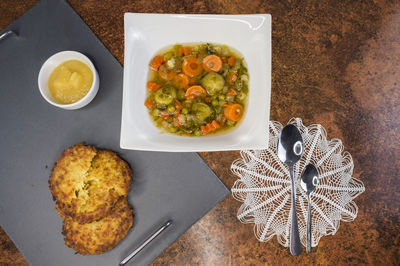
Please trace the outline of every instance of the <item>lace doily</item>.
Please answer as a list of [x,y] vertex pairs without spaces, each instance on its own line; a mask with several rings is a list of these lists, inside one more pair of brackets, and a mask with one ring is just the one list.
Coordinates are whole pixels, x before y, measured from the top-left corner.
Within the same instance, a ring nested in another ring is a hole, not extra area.
[[[351,155],[347,151],[343,152],[343,146],[340,139],[327,140],[325,129],[319,124],[305,127],[300,118],[292,118],[288,123],[296,125],[302,134],[305,148],[301,160],[294,166],[294,171],[297,195],[297,212],[299,231],[302,244],[306,246],[306,227],[308,204],[307,195],[300,185],[301,174],[305,166],[310,163],[316,166],[320,175],[319,184],[311,194],[312,214],[312,247],[317,246],[321,237],[325,235],[332,235],[336,233],[341,221],[350,222],[356,218],[358,210],[357,206],[353,200],[365,190],[363,183],[356,179],[352,178],[353,168],[353,161]],[[258,240],[262,242],[268,241],[276,235],[278,242],[285,247],[289,247],[289,236],[291,221],[291,182],[287,166],[278,159],[276,151],[278,138],[282,127],[280,123],[272,121],[269,124],[269,147],[265,150],[249,150],[241,151],[241,158],[234,161],[231,166],[231,171],[240,178],[235,181],[231,190],[234,198],[243,203],[238,211],[237,216],[242,223],[254,223],[254,232]]]

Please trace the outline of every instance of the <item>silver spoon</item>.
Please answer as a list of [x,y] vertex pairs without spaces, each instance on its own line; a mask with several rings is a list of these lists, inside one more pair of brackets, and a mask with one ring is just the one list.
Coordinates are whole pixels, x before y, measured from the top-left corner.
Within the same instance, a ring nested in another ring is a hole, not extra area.
[[308,208],[307,229],[307,238],[306,247],[307,253],[311,253],[311,241],[312,237],[311,222],[312,222],[311,213],[312,205],[311,207],[310,195],[311,193],[315,188],[318,184],[319,176],[317,169],[314,165],[310,164],[308,164],[305,168],[302,174],[301,179],[301,187],[307,192],[308,202]]
[[279,159],[287,165],[289,169],[291,180],[292,207],[292,212],[291,216],[292,220],[291,224],[290,241],[290,250],[291,254],[296,256],[301,253],[301,246],[298,228],[296,208],[296,192],[294,176],[294,172],[293,168],[295,163],[299,160],[303,152],[303,140],[301,135],[297,127],[291,124],[287,124],[282,130],[280,134],[277,147],[277,151]]

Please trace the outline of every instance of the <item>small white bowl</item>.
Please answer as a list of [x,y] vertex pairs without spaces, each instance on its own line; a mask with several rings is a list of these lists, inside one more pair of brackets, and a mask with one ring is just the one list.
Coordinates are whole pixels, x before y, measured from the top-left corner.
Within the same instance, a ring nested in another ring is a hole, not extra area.
[[[38,80],[38,84],[40,92],[43,98],[49,103],[57,107],[68,110],[72,110],[81,108],[85,106],[91,102],[96,95],[98,91],[99,85],[99,77],[97,72],[93,64],[90,59],[81,53],[74,51],[63,51],[58,53],[57,53],[48,58],[42,66],[39,73]],[[60,104],[55,102],[49,92],[48,84],[48,80],[53,70],[59,65],[64,62],[70,60],[78,60],[83,62],[87,64],[93,73],[93,80],[92,85],[87,94],[83,98],[76,102],[71,104]]]

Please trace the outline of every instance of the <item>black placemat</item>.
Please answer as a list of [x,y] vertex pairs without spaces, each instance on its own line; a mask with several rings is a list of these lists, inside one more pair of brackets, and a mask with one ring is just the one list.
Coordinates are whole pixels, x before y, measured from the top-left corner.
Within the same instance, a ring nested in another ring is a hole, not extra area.
[[[230,193],[196,153],[163,153],[120,150],[119,145],[122,93],[122,67],[66,2],[59,0],[55,1],[42,1],[7,28],[18,32],[19,37],[9,36],[0,42],[0,223],[29,262],[34,265],[116,265],[151,233],[167,220],[171,219],[175,223],[133,259],[132,264],[141,265],[149,263],[216,204]],[[135,218],[132,230],[114,249],[102,255],[82,256],[65,246],[61,233],[62,220],[58,215],[48,187],[48,179],[54,163],[65,148],[82,141],[99,147],[116,151],[132,166],[134,175],[132,189],[128,198],[134,209]],[[51,106],[40,95],[37,84],[37,76],[43,62],[53,54],[63,50],[75,50],[83,53],[92,59],[99,73],[100,79],[100,87],[96,98],[87,106],[80,110],[68,111]]]

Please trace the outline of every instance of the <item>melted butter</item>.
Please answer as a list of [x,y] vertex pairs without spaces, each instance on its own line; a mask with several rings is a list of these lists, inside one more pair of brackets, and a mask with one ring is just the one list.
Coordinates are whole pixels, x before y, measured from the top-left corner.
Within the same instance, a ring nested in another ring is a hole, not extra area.
[[50,94],[55,101],[60,104],[69,104],[74,103],[78,101],[84,97],[88,92],[92,85],[93,81],[93,73],[88,65],[78,60],[70,60],[62,63],[55,68],[52,72],[48,81],[48,85]]

